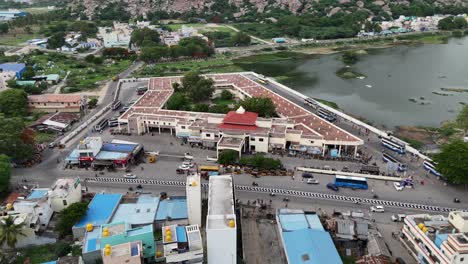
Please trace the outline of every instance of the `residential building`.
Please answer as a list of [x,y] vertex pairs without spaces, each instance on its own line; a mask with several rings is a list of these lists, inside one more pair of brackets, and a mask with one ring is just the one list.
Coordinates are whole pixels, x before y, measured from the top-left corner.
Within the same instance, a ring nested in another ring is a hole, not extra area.
[[419,214],[406,216],[404,222],[404,226],[402,230],[403,235],[401,240],[407,248],[419,263],[440,264],[457,264],[468,263],[468,212],[456,211],[451,211],[447,217],[440,215]]
[[71,179],[70,177],[66,179],[57,179],[54,184],[51,188],[49,192],[49,198],[51,202],[51,206],[54,212],[59,212],[66,208],[74,203],[80,202],[82,197],[82,187],[80,178]]
[[24,213],[32,216],[32,221],[36,223],[36,227],[35,225],[36,231],[44,231],[47,227],[53,214],[53,211],[51,207],[51,202],[48,196],[49,189],[45,188],[37,189],[33,189],[29,195],[23,200],[17,199],[13,204],[13,212],[8,212],[14,214],[22,214]]
[[97,229],[101,226],[108,223],[111,219],[119,204],[123,194],[109,194],[103,193],[101,194],[96,194],[88,206],[88,209],[86,214],[78,223],[74,225],[72,229],[74,238],[76,239],[84,237],[87,231],[92,231]]
[[187,176],[186,189],[187,201],[188,217],[190,225],[196,225],[201,226],[202,217],[201,214],[202,209],[201,202],[201,185],[200,174],[197,173]]
[[160,200],[155,219],[156,221],[155,226],[159,227],[167,225],[187,225],[189,222],[188,218],[187,201],[187,197],[177,196],[171,196]]
[[162,226],[163,242],[163,256],[167,264],[192,263],[203,264],[203,245],[199,227],[198,225],[183,226],[171,225],[171,226]]
[[65,94],[44,94],[40,95],[32,95],[28,96],[28,106],[31,111],[52,112],[81,112],[84,108],[86,104],[86,97],[81,95]]
[[276,219],[279,233],[288,264],[304,264],[302,263],[319,264],[325,263],[330,264],[341,264],[343,263],[333,242],[329,233],[325,231],[318,217],[315,213],[306,213],[301,210],[279,209],[276,215]]
[[157,211],[159,207],[159,198],[149,195],[141,195],[134,197],[127,195],[122,199],[122,203],[118,207],[110,222],[112,223],[117,222],[122,222],[124,221],[132,227],[132,228],[145,225],[153,225],[155,221]]
[[205,76],[214,80],[215,94],[223,90],[227,90],[240,100],[251,97],[269,97],[275,105],[279,118],[261,118],[256,114],[240,108],[225,115],[221,114],[169,110],[165,109],[166,102],[174,92],[171,84],[180,82],[181,77],[167,77],[151,78],[149,82],[148,91],[129,109],[118,120],[125,127],[129,133],[136,134],[168,132],[180,138],[186,139],[188,143],[201,145],[212,148],[216,148],[218,152],[228,149],[246,153],[251,152],[267,152],[275,150],[285,150],[297,153],[320,155],[330,155],[334,153],[340,156],[356,156],[358,147],[364,144],[363,140],[325,120],[308,110],[271,91],[262,85],[248,78],[247,75],[255,75],[255,73],[234,73],[230,74],[211,74]]
[[7,88],[7,82],[12,79],[21,79],[22,74],[23,74],[26,69],[26,65],[23,63],[2,63],[4,64],[0,64],[0,91]]
[[130,26],[126,23],[122,23],[114,22],[113,27],[109,28],[110,27],[99,27],[98,32],[99,36],[103,39],[103,46],[106,48],[112,48],[116,47],[125,48],[129,48],[131,37],[132,30]]
[[234,208],[234,197],[232,176],[228,175],[221,175],[209,178],[208,209],[206,227],[206,232],[208,259],[208,263],[212,263],[235,264],[237,260],[237,227],[236,216]]
[[136,242],[131,242],[119,244],[113,246],[107,245],[103,248],[102,252],[102,256],[103,264],[141,264],[143,259],[142,246],[141,241],[134,241]]
[[[10,216],[14,218],[14,224],[18,225],[20,224],[24,224],[21,230],[21,235],[17,236],[16,248],[20,248],[32,245],[37,245],[51,243],[55,243],[56,239],[53,238],[43,237],[36,234],[39,230],[40,224],[38,217],[28,213],[12,213],[5,216],[0,216],[0,222],[4,221],[4,219]],[[4,246],[0,246],[0,248],[7,248],[6,244],[2,245]]]

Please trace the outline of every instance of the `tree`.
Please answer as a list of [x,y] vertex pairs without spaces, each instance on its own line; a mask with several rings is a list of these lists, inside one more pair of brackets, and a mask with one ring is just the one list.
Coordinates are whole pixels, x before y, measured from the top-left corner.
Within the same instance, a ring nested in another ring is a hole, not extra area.
[[33,67],[31,66],[27,66],[25,70],[22,75],[22,79],[25,80],[30,80],[35,76],[35,72]]
[[448,181],[458,184],[468,184],[468,162],[466,162],[468,159],[468,143],[460,139],[456,139],[443,146],[440,153],[436,155],[434,159],[437,163],[436,168]]
[[214,82],[212,79],[206,78],[202,76],[196,71],[186,73],[182,79],[182,86],[181,90],[187,94],[189,98],[196,102],[198,102],[210,99],[214,91]]
[[353,51],[345,51],[342,55],[342,59],[343,63],[347,64],[348,65],[352,65],[358,62],[359,58],[357,53]]
[[159,33],[155,30],[150,29],[146,27],[141,29],[136,29],[132,32],[131,37],[130,45],[134,45],[139,47],[146,46],[156,45],[160,43],[160,38]]
[[22,118],[5,118],[4,115],[0,114],[0,153],[8,156],[12,158],[15,162],[19,161],[23,161],[31,158],[34,151],[33,145],[30,141],[27,131],[25,129],[25,125]]
[[243,108],[247,111],[253,112],[257,113],[260,117],[263,117],[268,118],[277,116],[276,111],[276,107],[270,98],[266,97],[252,97],[244,100],[240,103]]
[[220,99],[225,100],[232,100],[233,98],[233,94],[228,90],[223,90],[220,96]]
[[234,34],[233,35],[231,39],[233,46],[246,46],[250,45],[251,41],[251,37],[247,34],[243,32],[239,31]]
[[48,49],[56,49],[61,47],[65,45],[65,36],[64,32],[56,32],[58,33],[54,33],[48,40],[48,41],[47,45]]
[[5,244],[9,247],[13,249],[15,248],[18,241],[18,237],[21,236],[26,236],[22,231],[23,226],[25,226],[24,222],[17,224],[15,224],[16,217],[12,217],[11,215],[7,217],[0,220],[0,245],[5,245]]
[[174,93],[169,99],[167,102],[167,109],[172,110],[183,110],[187,109],[188,106],[189,108],[189,101],[186,96],[182,93]]
[[218,159],[218,163],[224,165],[234,165],[236,162],[239,156],[239,154],[237,151],[233,150],[223,150],[219,155]]
[[465,105],[461,111],[458,115],[456,121],[458,125],[461,129],[463,129],[465,136],[468,130],[468,105]]
[[27,95],[24,91],[16,89],[10,89],[0,93],[0,113],[4,114],[6,117],[19,116],[25,116],[27,113]]
[[86,214],[88,207],[88,203],[84,202],[77,202],[79,203],[74,203],[69,206],[60,212],[60,213],[58,217],[58,222],[56,228],[56,230],[61,234],[59,235],[64,236],[72,233],[72,227]]
[[96,107],[98,102],[98,99],[96,98],[91,98],[88,103],[88,108],[90,108],[91,109]]
[[85,58],[85,61],[89,63],[93,63],[95,58],[95,56],[91,54],[89,56],[88,54]]
[[10,158],[4,154],[0,154],[0,194],[5,193],[8,189],[11,173],[11,169]]
[[198,103],[200,104],[195,104],[192,109],[192,111],[197,112],[208,112],[209,110],[209,106],[208,104]]
[[5,34],[9,32],[9,25],[6,23],[0,23],[0,34]]

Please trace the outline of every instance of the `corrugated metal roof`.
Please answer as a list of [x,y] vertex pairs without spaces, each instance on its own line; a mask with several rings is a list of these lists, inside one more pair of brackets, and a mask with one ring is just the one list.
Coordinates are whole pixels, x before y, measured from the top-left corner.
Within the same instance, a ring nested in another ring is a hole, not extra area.
[[122,152],[131,153],[137,146],[138,145],[130,144],[120,144],[106,143],[105,145],[104,143],[101,149],[101,153],[103,151],[118,152]]
[[98,226],[107,223],[112,215],[115,209],[118,205],[122,197],[122,194],[96,194],[95,196],[88,206],[87,214],[73,227],[83,227],[89,223],[93,224],[94,226]]
[[187,219],[188,217],[187,206],[187,201],[185,197],[183,198],[176,198],[172,197],[171,199],[167,199],[159,202],[159,206],[156,215],[156,221],[171,219]]
[[0,70],[7,71],[15,72],[19,72],[25,69],[26,65],[23,63],[2,63],[4,64],[0,64]]
[[96,159],[99,160],[126,160],[129,154],[127,153],[118,152],[110,151],[102,151],[102,150],[97,154]]

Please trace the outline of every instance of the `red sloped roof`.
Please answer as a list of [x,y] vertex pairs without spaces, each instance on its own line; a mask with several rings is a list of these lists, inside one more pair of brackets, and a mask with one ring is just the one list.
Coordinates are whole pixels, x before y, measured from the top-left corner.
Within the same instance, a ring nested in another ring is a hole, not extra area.
[[241,130],[250,131],[254,131],[258,128],[257,127],[256,125],[246,125],[228,124],[221,124],[217,127],[220,129],[233,130]]
[[254,126],[258,116],[258,114],[253,112],[246,112],[242,114],[238,113],[235,111],[229,111],[225,117],[224,116],[223,123],[226,124],[241,125]]

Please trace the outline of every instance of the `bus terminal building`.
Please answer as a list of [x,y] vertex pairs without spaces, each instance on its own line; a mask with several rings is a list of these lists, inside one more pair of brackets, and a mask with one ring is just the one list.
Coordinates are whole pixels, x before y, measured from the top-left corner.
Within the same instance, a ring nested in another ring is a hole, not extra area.
[[210,74],[205,76],[214,80],[215,91],[214,96],[228,89],[235,97],[241,100],[251,97],[266,97],[271,98],[276,107],[277,118],[261,118],[255,113],[246,111],[242,107],[226,114],[203,113],[197,112],[168,110],[164,108],[167,101],[174,92],[172,84],[181,81],[182,76],[150,78],[147,91],[119,119],[119,125],[121,129],[126,128],[131,134],[158,133],[170,133],[179,138],[185,138],[187,142],[217,149],[217,154],[226,149],[238,151],[240,155],[249,152],[269,152],[275,150],[284,150],[319,155],[329,155],[340,156],[345,155],[356,156],[358,146],[363,145],[363,140],[340,128],[298,105],[266,88],[262,85],[246,77],[244,73],[231,73],[227,74]]

